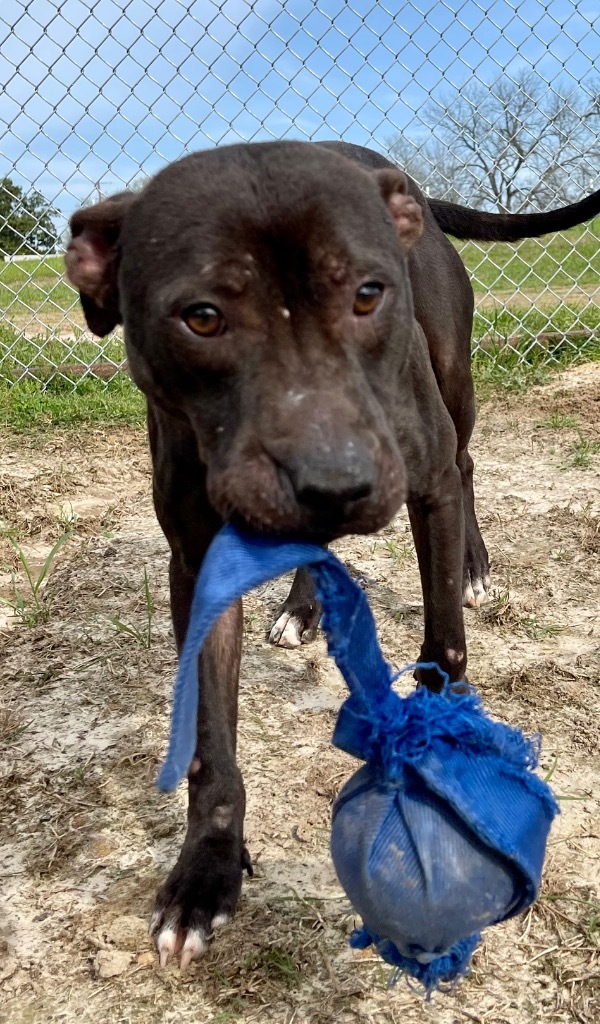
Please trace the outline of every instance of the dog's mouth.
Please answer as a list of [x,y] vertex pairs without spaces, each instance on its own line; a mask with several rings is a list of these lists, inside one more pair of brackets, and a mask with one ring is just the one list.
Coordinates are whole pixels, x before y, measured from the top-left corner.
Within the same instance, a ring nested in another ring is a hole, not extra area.
[[248,511],[231,510],[226,519],[243,532],[311,543],[321,546],[326,546],[337,539],[352,534],[368,534],[376,532],[387,525],[397,510],[397,508],[386,518],[367,516],[346,516],[339,518],[330,517],[318,520],[305,516],[299,515],[296,521],[274,523],[272,519],[266,521]]
[[406,477],[402,462],[390,451],[379,468],[377,483],[368,494],[357,494],[349,498],[325,494],[297,495],[288,474],[271,460],[263,457],[249,460],[220,472],[209,472],[207,481],[211,503],[224,519],[246,532],[281,537],[323,545],[350,534],[370,534],[378,531],[389,523],[406,499]]
[[320,546],[326,546],[334,540],[348,533],[357,532],[341,527],[311,526],[301,525],[297,526],[280,524],[273,525],[272,521],[266,522],[246,511],[242,512],[233,509],[227,520],[243,532],[264,536],[277,537],[285,540],[314,543]]

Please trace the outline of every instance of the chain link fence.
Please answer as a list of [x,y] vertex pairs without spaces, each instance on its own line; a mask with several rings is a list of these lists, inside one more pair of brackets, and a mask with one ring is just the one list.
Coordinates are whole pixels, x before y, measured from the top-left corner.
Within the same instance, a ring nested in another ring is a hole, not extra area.
[[[64,380],[74,387],[86,375],[109,380],[121,371],[124,351],[118,334],[98,342],[86,330],[75,294],[64,279],[61,253],[68,217],[79,205],[141,183],[166,163],[190,151],[241,140],[340,138],[381,150],[414,176],[428,193],[490,210],[528,211],[566,204],[600,187],[600,11],[595,0],[498,0],[491,2],[372,0],[253,0],[151,0],[4,0],[0,12],[0,380]],[[472,277],[476,298],[474,344],[479,356],[510,369],[523,360],[560,361],[568,351],[592,352],[600,323],[600,221],[553,238],[527,241],[518,246],[461,244],[459,248]]]

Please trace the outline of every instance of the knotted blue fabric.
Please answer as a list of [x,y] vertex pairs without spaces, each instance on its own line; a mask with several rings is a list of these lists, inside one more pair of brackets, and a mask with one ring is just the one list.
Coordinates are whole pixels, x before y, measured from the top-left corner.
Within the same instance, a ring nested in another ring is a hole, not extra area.
[[323,626],[329,649],[351,691],[338,716],[332,743],[365,762],[344,786],[333,807],[331,849],[337,876],[364,925],[351,936],[351,945],[360,948],[373,944],[387,963],[420,982],[427,994],[465,973],[483,928],[520,913],[535,900],[539,888],[548,832],[558,808],[549,787],[533,773],[538,761],[538,743],[525,738],[519,730],[489,719],[474,691],[455,693],[447,677],[440,695],[421,687],[403,699],[392,689],[393,675],[379,648],[375,624],[365,595],[333,553],[312,544],[246,535],[228,524],[216,536],[206,556],[196,585],[188,630],[175,685],[169,749],[158,778],[158,788],[171,792],[186,774],[195,752],[198,705],[198,654],[216,619],[240,595],[303,564],[310,567],[323,608]]

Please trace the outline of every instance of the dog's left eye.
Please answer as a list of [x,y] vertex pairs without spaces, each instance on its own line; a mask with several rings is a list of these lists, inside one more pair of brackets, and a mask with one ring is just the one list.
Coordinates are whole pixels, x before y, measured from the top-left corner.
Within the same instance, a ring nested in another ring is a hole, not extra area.
[[204,337],[213,337],[223,333],[225,326],[225,320],[222,313],[215,307],[209,304],[201,304],[190,307],[183,311],[182,318],[190,330],[195,334]]
[[358,289],[355,296],[353,310],[354,314],[358,316],[365,316],[373,313],[380,303],[384,292],[384,286],[377,282],[367,282]]

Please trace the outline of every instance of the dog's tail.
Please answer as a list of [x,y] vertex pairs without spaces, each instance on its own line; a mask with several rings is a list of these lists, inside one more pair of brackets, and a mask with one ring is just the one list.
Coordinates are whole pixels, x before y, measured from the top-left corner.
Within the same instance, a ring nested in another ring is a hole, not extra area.
[[534,237],[557,231],[562,231],[580,224],[600,214],[600,189],[579,202],[554,210],[543,213],[517,214],[498,214],[479,211],[441,200],[428,198],[427,202],[436,221],[443,232],[459,239],[512,242],[525,238]]

